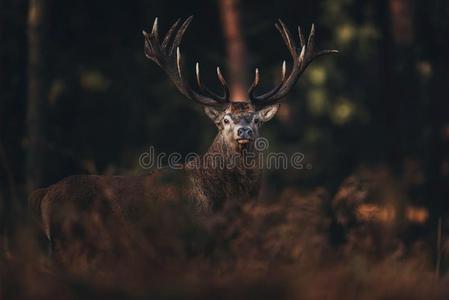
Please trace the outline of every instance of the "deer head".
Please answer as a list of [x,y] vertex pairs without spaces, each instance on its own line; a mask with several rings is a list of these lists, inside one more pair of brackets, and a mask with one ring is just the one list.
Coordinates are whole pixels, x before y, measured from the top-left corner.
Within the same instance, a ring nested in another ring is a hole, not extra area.
[[256,90],[260,82],[259,71],[256,67],[254,80],[249,90],[249,99],[229,99],[230,91],[219,67],[217,67],[217,76],[223,89],[223,94],[219,95],[204,86],[201,80],[199,63],[196,64],[196,79],[199,92],[193,90],[184,75],[183,62],[179,46],[183,36],[194,16],[190,16],[180,25],[180,18],[172,26],[161,42],[158,31],[158,21],[156,17],[151,33],[143,32],[145,39],[145,56],[153,61],[163,69],[179,90],[185,97],[204,106],[205,112],[218,128],[226,144],[235,149],[241,149],[252,145],[253,141],[258,137],[260,126],[274,117],[279,107],[280,100],[287,95],[312,60],[320,56],[338,52],[334,50],[324,50],[315,52],[314,45],[315,30],[313,24],[307,42],[298,26],[298,31],[300,42],[300,49],[296,44],[285,24],[280,20],[275,24],[281,35],[292,57],[293,65],[288,76],[285,60],[282,66],[282,78],[279,84],[270,91],[260,95],[256,95]]

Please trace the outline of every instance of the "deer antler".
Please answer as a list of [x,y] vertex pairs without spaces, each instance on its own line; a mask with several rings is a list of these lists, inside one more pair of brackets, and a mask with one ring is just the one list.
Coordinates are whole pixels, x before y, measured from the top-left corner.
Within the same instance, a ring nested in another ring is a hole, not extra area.
[[302,33],[298,25],[298,31],[301,47],[299,53],[295,42],[291,34],[283,22],[279,19],[275,25],[288,48],[293,60],[293,66],[290,74],[286,78],[286,64],[284,60],[282,70],[282,78],[280,83],[270,91],[264,94],[257,96],[255,95],[255,91],[258,86],[260,81],[259,71],[256,67],[255,73],[255,77],[252,85],[249,90],[249,96],[251,101],[255,106],[262,107],[268,106],[277,103],[282,97],[286,96],[310,63],[317,57],[338,52],[337,50],[324,50],[315,52],[314,46],[315,28],[313,24],[306,44]]
[[158,23],[158,18],[155,19],[151,33],[143,32],[145,39],[145,55],[161,67],[173,82],[181,93],[188,98],[203,105],[210,106],[218,106],[229,103],[229,90],[225,80],[221,73],[220,68],[217,66],[217,74],[224,91],[224,96],[219,96],[202,85],[200,78],[199,67],[199,62],[196,66],[196,75],[198,86],[203,94],[199,94],[192,89],[183,75],[183,62],[179,46],[185,32],[194,16],[190,16],[179,26],[181,19],[178,19],[169,30],[161,43],[159,42]]

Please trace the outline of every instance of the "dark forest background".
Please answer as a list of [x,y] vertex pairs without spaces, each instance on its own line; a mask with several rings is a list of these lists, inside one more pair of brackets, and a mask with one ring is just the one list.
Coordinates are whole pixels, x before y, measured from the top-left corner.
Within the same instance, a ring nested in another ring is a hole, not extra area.
[[[291,188],[301,194],[319,190],[327,194],[326,213],[335,224],[339,222],[337,207],[340,201],[366,181],[375,181],[375,190],[387,190],[386,196],[370,202],[379,214],[392,203],[401,219],[399,238],[407,242],[421,240],[430,248],[430,265],[442,264],[437,233],[448,227],[449,195],[449,2],[442,0],[419,1],[407,0],[325,0],[321,1],[275,0],[246,0],[237,7],[241,20],[241,31],[246,47],[245,79],[250,83],[255,66],[261,69],[263,90],[270,88],[278,81],[282,60],[291,58],[273,23],[280,17],[293,31],[298,24],[307,31],[315,22],[318,48],[339,50],[340,54],[319,59],[312,64],[283,103],[277,118],[263,128],[262,134],[270,140],[270,151],[304,152],[306,168],[302,170],[269,170],[264,189],[265,197],[274,203]],[[159,17],[160,31],[165,32],[178,17],[196,16],[181,45],[192,80],[195,61],[200,60],[205,83],[218,90],[214,67],[222,66],[225,77],[229,77],[223,14],[219,1],[202,0],[174,1],[0,0],[0,213],[2,236],[7,239],[26,216],[26,197],[33,188],[52,184],[71,174],[137,174],[143,172],[138,163],[139,155],[151,145],[159,152],[204,152],[213,139],[216,129],[198,106],[183,98],[161,70],[144,56],[142,29],[150,31],[154,17]],[[330,226],[327,232],[333,244],[341,242],[342,226]],[[406,221],[415,222],[413,226],[404,225]],[[365,200],[353,200],[359,205]],[[363,217],[363,210],[356,215]]]

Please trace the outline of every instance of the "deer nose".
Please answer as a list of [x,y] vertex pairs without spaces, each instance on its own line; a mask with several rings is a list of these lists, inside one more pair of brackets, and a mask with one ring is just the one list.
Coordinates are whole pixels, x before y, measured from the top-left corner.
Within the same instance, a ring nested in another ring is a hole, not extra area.
[[237,134],[239,138],[246,139],[251,139],[253,135],[253,130],[249,127],[242,127],[238,129]]

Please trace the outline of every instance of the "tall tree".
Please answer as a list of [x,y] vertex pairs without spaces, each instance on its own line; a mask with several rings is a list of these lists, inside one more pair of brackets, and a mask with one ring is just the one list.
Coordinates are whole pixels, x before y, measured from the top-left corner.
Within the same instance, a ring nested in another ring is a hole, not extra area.
[[242,100],[247,97],[247,56],[246,45],[242,33],[240,13],[240,0],[219,0],[220,14],[226,42],[228,66],[228,70],[231,95],[231,99]]
[[398,166],[402,163],[401,159],[408,149],[406,147],[409,130],[403,126],[407,121],[407,106],[416,104],[417,100],[414,90],[408,87],[412,83],[416,80],[415,76],[414,45],[415,34],[413,24],[413,6],[411,0],[386,0],[378,2],[380,14],[380,24],[383,38],[380,49],[382,53],[383,86],[384,92],[382,104],[381,106],[384,120],[383,124],[384,130],[388,130],[389,134],[385,136],[386,150],[385,156],[392,165]]
[[28,19],[28,92],[26,121],[28,138],[27,142],[26,175],[26,181],[27,191],[29,192],[42,184],[44,174],[45,158],[44,144],[45,138],[45,125],[46,107],[48,92],[47,56],[45,44],[47,28],[47,22],[48,0],[30,0],[29,4]]

